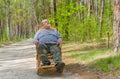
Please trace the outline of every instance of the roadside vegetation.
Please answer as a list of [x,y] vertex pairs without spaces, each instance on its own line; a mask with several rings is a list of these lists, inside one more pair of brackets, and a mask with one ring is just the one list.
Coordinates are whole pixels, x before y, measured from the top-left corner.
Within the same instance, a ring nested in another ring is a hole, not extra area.
[[[96,43],[98,44],[94,43],[85,43],[79,44],[81,43],[70,42],[72,43],[67,43],[63,45],[63,53],[64,55],[69,57],[69,58],[73,59],[74,63],[78,63],[86,65],[93,69],[106,73],[109,73],[116,74],[118,71],[119,73],[120,67],[120,55],[113,52],[113,47],[107,48],[107,47],[104,42],[104,46],[101,42],[101,44],[99,43],[100,44]],[[113,72],[117,72],[115,73]]]

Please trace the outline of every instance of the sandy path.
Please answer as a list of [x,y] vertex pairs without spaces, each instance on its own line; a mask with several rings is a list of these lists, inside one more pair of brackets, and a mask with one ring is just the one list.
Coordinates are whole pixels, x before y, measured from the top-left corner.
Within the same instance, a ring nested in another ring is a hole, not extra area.
[[35,51],[36,53],[34,45],[32,44],[32,40],[30,39],[28,40],[27,40],[20,42],[16,43],[0,48],[0,79],[81,79],[77,73],[75,74],[70,73],[72,72],[68,72],[64,71],[63,74],[64,75],[58,76],[54,75],[44,76],[39,76],[36,74],[35,65],[36,60],[35,59]]

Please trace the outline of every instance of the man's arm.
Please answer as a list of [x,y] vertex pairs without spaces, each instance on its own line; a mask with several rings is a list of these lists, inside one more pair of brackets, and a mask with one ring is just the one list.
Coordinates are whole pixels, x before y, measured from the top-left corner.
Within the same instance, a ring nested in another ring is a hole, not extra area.
[[57,44],[60,46],[58,47],[62,47],[62,37],[61,37],[59,32],[57,30],[57,39],[58,37]]
[[62,46],[62,40],[57,40],[57,43],[61,49]]
[[40,31],[37,31],[34,37],[33,42],[36,46],[39,44],[39,39],[38,34],[39,36]]

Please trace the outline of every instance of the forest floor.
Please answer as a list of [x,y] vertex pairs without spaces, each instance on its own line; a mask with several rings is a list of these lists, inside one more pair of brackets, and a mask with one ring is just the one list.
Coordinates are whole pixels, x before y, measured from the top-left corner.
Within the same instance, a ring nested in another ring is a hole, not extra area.
[[[36,64],[36,57],[35,59],[36,53],[35,47],[32,43],[32,40],[31,39],[27,40],[16,43],[1,47],[0,50],[0,79],[120,79],[120,77],[119,76],[115,77],[114,77],[111,75],[107,75],[107,74],[100,71],[99,71],[89,68],[90,67],[82,63],[76,63],[75,60],[64,54],[65,51],[69,51],[72,49],[63,48],[63,60],[66,64],[64,71],[62,75],[56,75],[54,74],[50,75],[38,76],[36,73],[36,68],[35,70]],[[77,48],[81,47],[82,46],[78,46]]]

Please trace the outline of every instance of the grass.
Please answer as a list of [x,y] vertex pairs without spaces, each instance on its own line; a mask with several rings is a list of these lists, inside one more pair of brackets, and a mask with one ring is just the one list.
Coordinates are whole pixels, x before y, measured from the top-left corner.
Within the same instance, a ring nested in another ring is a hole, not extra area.
[[116,56],[105,58],[97,60],[93,63],[92,62],[90,66],[97,69],[101,70],[105,72],[114,72],[120,69],[120,62],[119,64],[120,60],[120,55],[116,55]]
[[[103,71],[107,73],[112,72],[117,72],[115,71],[120,70],[120,62],[119,64],[120,60],[120,56],[118,53],[118,55],[113,53],[112,50],[113,49],[108,49],[107,47],[99,48],[94,47],[94,46],[93,44],[93,48],[89,49],[85,49],[86,48],[83,48],[84,50],[81,49],[82,45],[78,50],[78,48],[76,49],[75,45],[76,45],[78,44],[73,44],[73,46],[71,45],[70,44],[70,48],[72,48],[72,50],[66,51],[62,54],[68,56],[72,59],[74,59],[75,63],[79,63],[88,65],[90,67],[98,70]],[[64,48],[62,49],[69,48],[69,46],[66,45],[62,47]],[[87,46],[90,46],[88,45],[86,45],[86,47],[87,48]],[[78,45],[79,47],[79,44]]]
[[103,55],[108,54],[107,50],[105,49],[95,49],[91,50],[83,50],[85,51],[78,50],[66,52],[64,54],[69,56],[71,58],[75,59],[77,63],[78,62],[89,63],[96,59],[98,58],[96,57],[99,57]]

